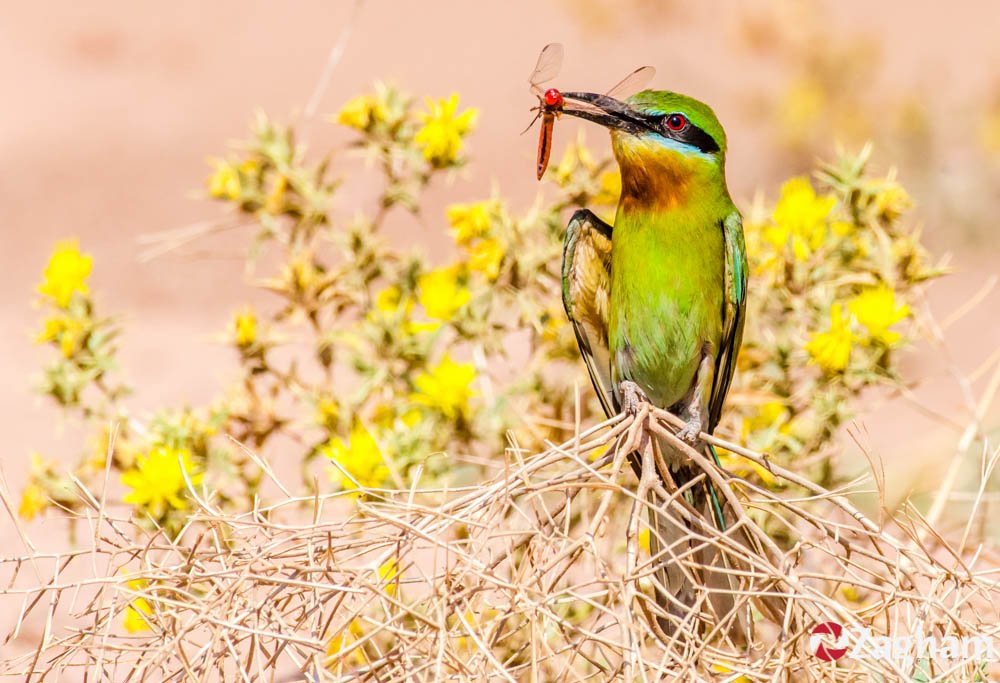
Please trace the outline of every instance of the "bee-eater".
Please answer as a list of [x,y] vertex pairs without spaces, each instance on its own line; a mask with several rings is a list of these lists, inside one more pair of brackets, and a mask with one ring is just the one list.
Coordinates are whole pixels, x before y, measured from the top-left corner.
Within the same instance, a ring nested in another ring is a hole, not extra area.
[[[613,228],[586,209],[577,210],[570,221],[565,238],[562,272],[564,305],[600,401],[609,416],[624,408],[633,412],[641,399],[681,416],[686,424],[678,435],[719,462],[713,449],[699,439],[700,432],[711,433],[718,424],[742,339],[747,287],[747,263],[741,217],[729,195],[725,174],[726,135],[710,106],[674,92],[646,90],[623,101],[591,93],[562,93],[566,100],[584,104],[567,107],[563,112],[601,124],[610,131],[613,150],[621,172],[621,193]],[[680,528],[677,514],[670,518],[663,511],[663,500],[651,496],[651,553],[659,554],[657,602],[672,615],[683,620],[697,601],[697,583],[720,590],[711,592],[710,602],[719,619],[732,612],[734,573],[710,571],[698,576],[675,559],[700,544],[693,556],[703,565],[730,566],[731,560],[690,538],[689,530]],[[686,501],[708,521],[725,531],[727,514],[716,490],[704,479],[685,493]],[[676,488],[682,488],[702,472],[676,449],[659,444]],[[670,620],[659,620],[665,630],[673,631]],[[736,627],[746,631],[745,619]]]

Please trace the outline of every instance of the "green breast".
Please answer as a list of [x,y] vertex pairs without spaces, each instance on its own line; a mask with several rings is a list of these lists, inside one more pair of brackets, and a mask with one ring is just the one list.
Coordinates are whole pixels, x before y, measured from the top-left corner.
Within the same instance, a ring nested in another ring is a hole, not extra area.
[[613,382],[629,379],[636,382],[656,405],[668,408],[684,398],[692,387],[700,361],[706,352],[714,358],[718,351],[722,330],[723,291],[725,276],[724,239],[719,211],[697,206],[691,209],[661,211],[620,209],[613,230],[611,300],[609,335]]

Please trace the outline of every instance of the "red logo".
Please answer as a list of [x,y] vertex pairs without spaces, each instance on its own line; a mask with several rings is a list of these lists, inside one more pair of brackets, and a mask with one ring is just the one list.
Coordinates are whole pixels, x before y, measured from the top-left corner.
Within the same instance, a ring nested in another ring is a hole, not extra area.
[[[836,661],[843,657],[848,651],[848,647],[840,647],[844,628],[837,622],[825,622],[817,625],[812,629],[809,646],[811,651],[820,659],[824,661]],[[824,642],[832,639],[832,643]]]

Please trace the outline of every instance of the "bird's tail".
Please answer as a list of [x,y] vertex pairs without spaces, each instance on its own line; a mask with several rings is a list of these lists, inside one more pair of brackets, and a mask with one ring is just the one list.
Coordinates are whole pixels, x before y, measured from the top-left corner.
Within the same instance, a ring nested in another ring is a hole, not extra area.
[[[742,578],[739,572],[748,566],[733,547],[719,537],[731,528],[735,519],[725,500],[704,476],[700,482],[690,485],[683,494],[684,505],[680,500],[666,501],[654,489],[648,492],[650,535],[650,551],[654,566],[656,602],[670,616],[657,619],[666,636],[672,636],[679,629],[693,633],[703,633],[706,625],[724,624],[725,631],[734,643],[746,643],[749,639],[751,623],[748,600],[740,595]],[[662,439],[657,439],[657,444],[671,472],[672,482],[666,482],[667,492],[681,490],[702,472],[697,466]],[[751,553],[756,543],[741,529],[736,529],[737,541]],[[718,456],[710,445],[702,444],[702,452],[718,463]],[[715,530],[704,528],[703,523]]]

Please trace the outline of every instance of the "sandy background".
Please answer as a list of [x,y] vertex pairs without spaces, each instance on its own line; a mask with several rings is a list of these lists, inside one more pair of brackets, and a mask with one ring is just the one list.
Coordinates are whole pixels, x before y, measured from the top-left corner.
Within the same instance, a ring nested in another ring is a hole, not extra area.
[[[239,238],[214,240],[202,248],[140,264],[139,236],[217,217],[219,208],[200,199],[207,156],[224,154],[227,141],[242,137],[256,107],[282,121],[301,111],[353,6],[345,1],[274,3],[181,0],[163,4],[97,0],[86,3],[4,3],[0,28],[0,212],[3,238],[0,298],[0,413],[4,438],[1,468],[11,488],[19,492],[32,450],[72,462],[81,448],[77,426],[32,394],[31,387],[47,352],[30,343],[40,318],[30,302],[53,241],[75,236],[96,261],[92,285],[103,311],[120,314],[126,326],[121,355],[123,368],[137,390],[131,404],[140,417],[151,406],[207,402],[236,370],[232,354],[212,341],[235,307],[254,296],[245,283]],[[368,1],[361,4],[350,43],[319,108],[324,116],[377,79],[393,80],[414,93],[442,96],[455,91],[482,113],[472,144],[473,165],[453,185],[433,189],[424,221],[396,227],[414,232],[430,249],[444,248],[441,209],[446,203],[482,197],[496,183],[523,208],[539,190],[534,178],[535,137],[517,135],[530,118],[526,79],[541,45],[557,40],[567,47],[562,87],[602,89],[642,63],[657,66],[656,86],[687,92],[713,104],[730,137],[729,186],[744,206],[758,187],[774,196],[780,178],[809,169],[809,158],[773,155],[773,127],[754,104],[755,95],[769,96],[796,66],[755,57],[740,38],[744,17],[761,3],[676,3],[536,0],[502,3]],[[876,3],[819,2],[812,6],[832,37],[866,34],[878,44],[880,57],[867,85],[874,119],[884,97],[913,95],[929,116],[934,142],[910,141],[906,154],[927,160],[919,178],[900,173],[918,203],[913,219],[926,223],[927,240],[937,253],[952,252],[957,273],[933,288],[932,305],[944,317],[997,273],[998,228],[987,216],[1000,205],[998,185],[980,176],[981,158],[971,149],[978,114],[987,110],[998,87],[1000,9],[992,1],[952,0],[944,12],[938,4],[895,1]],[[872,408],[856,426],[860,439],[895,468],[891,483],[899,491],[938,477],[959,435],[955,428],[930,420],[904,401],[872,397]],[[924,347],[906,359],[922,399],[965,422],[959,387],[947,373],[974,371],[1000,346],[1000,296],[995,292],[948,331],[950,353]],[[309,127],[310,143],[318,149],[342,147],[348,137],[320,117]],[[878,166],[886,168],[900,142],[876,139]],[[62,541],[61,525],[42,521],[32,525],[32,534]],[[559,129],[554,158],[575,134],[575,121]],[[0,545],[17,548],[11,523],[0,521]],[[353,205],[369,196],[373,188],[351,187]],[[826,147],[814,153],[828,155],[838,135],[831,129]],[[605,142],[591,129],[594,147]],[[994,409],[989,425],[1000,424]]]

